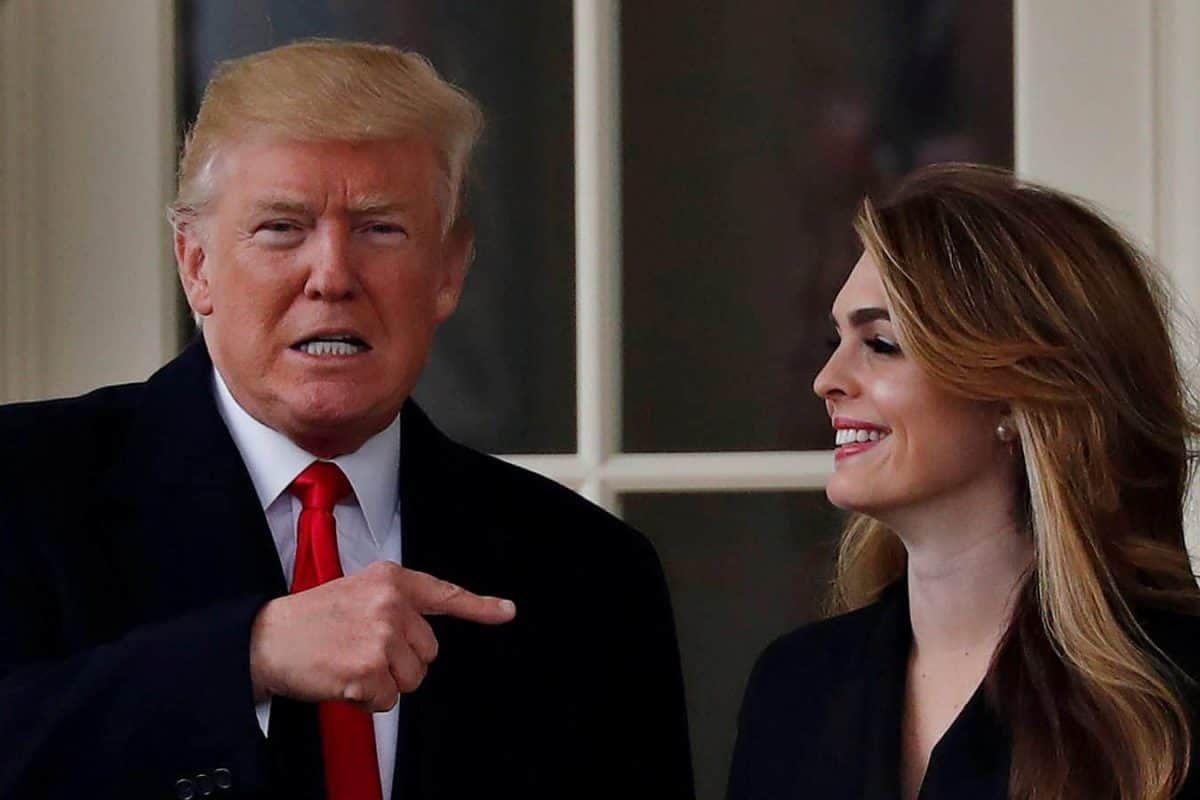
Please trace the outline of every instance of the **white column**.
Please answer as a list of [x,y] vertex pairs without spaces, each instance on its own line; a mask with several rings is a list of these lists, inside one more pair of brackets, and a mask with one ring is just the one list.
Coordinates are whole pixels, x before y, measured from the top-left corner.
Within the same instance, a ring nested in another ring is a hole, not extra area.
[[[1192,0],[1159,0],[1155,5],[1155,131],[1154,150],[1156,157],[1156,256],[1171,273],[1184,298],[1190,299],[1193,318],[1200,307],[1200,4]],[[1192,351],[1190,360],[1195,361],[1200,352]]]
[[174,277],[163,209],[173,190],[175,96],[173,3],[168,0],[13,0],[0,5],[4,110],[0,125],[4,146],[0,164],[5,176],[3,219],[4,400],[21,396],[71,394],[104,384],[141,379],[173,354],[175,343]]
[[1018,173],[1079,195],[1097,204],[1145,246],[1153,248],[1155,240],[1153,21],[1153,0],[1017,0],[1015,7],[1015,38],[1016,156]]
[[[1192,0],[1016,0],[1016,75],[1017,167],[1023,175],[1080,195],[1100,206],[1159,262],[1175,287],[1177,343],[1183,365],[1195,388],[1200,388],[1200,330],[1200,196],[1200,4]],[[1200,551],[1200,518],[1194,506],[1189,515],[1189,541],[1194,554]]]

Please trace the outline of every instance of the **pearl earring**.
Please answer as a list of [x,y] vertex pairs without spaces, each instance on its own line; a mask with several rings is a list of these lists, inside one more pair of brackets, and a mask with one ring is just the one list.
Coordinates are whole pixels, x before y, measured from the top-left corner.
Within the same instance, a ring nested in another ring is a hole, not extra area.
[[995,428],[996,437],[1001,441],[1007,443],[1013,441],[1016,437],[1016,433],[1007,421],[1001,421]]

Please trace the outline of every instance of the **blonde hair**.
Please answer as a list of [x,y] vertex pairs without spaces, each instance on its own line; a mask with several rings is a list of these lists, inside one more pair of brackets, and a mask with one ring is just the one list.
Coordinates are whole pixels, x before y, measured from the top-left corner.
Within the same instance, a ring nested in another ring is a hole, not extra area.
[[[865,249],[878,265],[899,337],[909,355],[942,386],[965,397],[1009,404],[1019,435],[1022,478],[1016,500],[1035,551],[1033,572],[1022,587],[1008,632],[992,661],[985,687],[1013,734],[1010,797],[1036,800],[1113,797],[1128,800],[1165,800],[1179,789],[1190,765],[1192,721],[1183,695],[1186,678],[1145,635],[1133,611],[1156,607],[1200,614],[1200,598],[1183,540],[1183,510],[1191,460],[1186,440],[1198,431],[1169,334],[1166,290],[1150,262],[1099,214],[1074,197],[1021,181],[1004,170],[960,164],[926,168],[908,177],[884,205],[865,200],[855,226]],[[869,603],[904,572],[907,555],[897,537],[879,522],[859,515],[842,532],[835,583],[835,607],[841,611]]]
[[180,161],[177,198],[169,207],[169,218],[177,230],[197,218],[216,192],[213,168],[223,145],[249,137],[310,141],[322,140],[359,141],[419,137],[432,143],[444,180],[438,191],[444,231],[449,229],[460,213],[463,188],[472,152],[483,129],[483,114],[474,100],[465,92],[442,79],[424,56],[385,45],[329,40],[305,40],[220,64],[206,88],[198,114],[187,136]]

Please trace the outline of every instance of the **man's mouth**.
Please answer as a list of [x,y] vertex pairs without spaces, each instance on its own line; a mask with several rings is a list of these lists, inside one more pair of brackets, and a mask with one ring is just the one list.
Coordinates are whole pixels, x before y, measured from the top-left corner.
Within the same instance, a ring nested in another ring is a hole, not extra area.
[[350,356],[366,352],[371,349],[370,345],[362,339],[350,334],[325,334],[302,340],[292,345],[291,349],[313,356]]

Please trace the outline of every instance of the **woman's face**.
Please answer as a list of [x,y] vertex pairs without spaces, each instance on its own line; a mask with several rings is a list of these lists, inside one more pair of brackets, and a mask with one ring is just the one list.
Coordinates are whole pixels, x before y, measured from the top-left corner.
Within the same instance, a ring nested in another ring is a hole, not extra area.
[[997,438],[996,427],[1002,417],[1000,405],[961,398],[937,386],[925,372],[905,354],[891,322],[889,308],[876,264],[864,253],[838,295],[832,308],[836,346],[814,382],[814,390],[824,400],[836,434],[835,469],[825,492],[834,505],[884,520],[919,508],[970,509],[976,500],[1011,498],[1014,480],[1007,446]]

